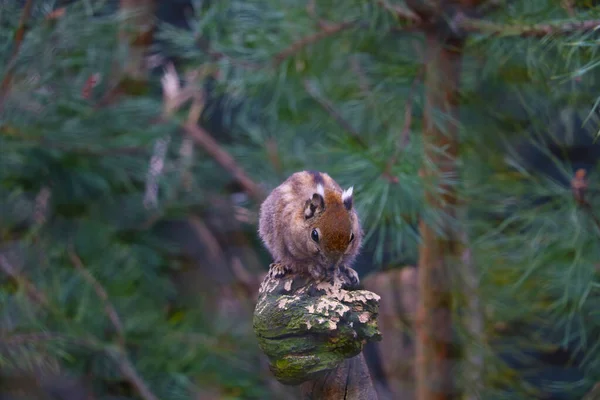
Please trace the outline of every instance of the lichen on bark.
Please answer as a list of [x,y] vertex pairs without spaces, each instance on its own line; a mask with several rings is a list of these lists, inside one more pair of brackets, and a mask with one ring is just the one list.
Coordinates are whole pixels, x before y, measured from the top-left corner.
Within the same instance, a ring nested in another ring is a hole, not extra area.
[[269,359],[271,369],[277,379],[283,384],[296,385],[318,377],[320,373],[335,369],[344,361],[360,354],[365,343],[371,341],[378,341],[382,338],[377,325],[379,295],[365,290],[344,290],[338,281],[331,284],[325,282],[317,283],[306,277],[292,274],[279,278],[268,274],[262,283],[254,315],[254,328],[260,347]]

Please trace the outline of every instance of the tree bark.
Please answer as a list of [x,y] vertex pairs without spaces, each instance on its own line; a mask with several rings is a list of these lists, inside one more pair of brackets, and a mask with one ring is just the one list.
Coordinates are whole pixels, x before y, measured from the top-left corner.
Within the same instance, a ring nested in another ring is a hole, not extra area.
[[323,374],[322,376],[301,384],[302,398],[306,400],[377,400],[378,398],[369,371],[362,353],[352,358],[347,359],[334,370]]
[[339,284],[316,283],[307,277],[288,274],[282,278],[274,277],[268,274],[262,283],[255,311],[253,324],[259,345],[268,358],[271,370],[278,381],[286,385],[299,386],[304,399],[335,400],[343,399],[362,400],[377,400],[377,395],[362,353],[364,343],[382,339],[377,324],[379,296],[366,290],[347,291],[341,288]]
[[420,173],[425,185],[425,208],[431,217],[424,216],[420,223],[420,237],[418,287],[419,297],[416,322],[417,339],[416,346],[417,400],[446,400],[456,398],[456,389],[452,378],[453,326],[452,316],[451,271],[459,261],[461,252],[460,237],[455,227],[457,198],[455,184],[448,181],[456,181],[457,175],[458,139],[457,111],[463,41],[441,37],[432,30],[426,34],[426,61],[424,127],[423,135],[424,159]]

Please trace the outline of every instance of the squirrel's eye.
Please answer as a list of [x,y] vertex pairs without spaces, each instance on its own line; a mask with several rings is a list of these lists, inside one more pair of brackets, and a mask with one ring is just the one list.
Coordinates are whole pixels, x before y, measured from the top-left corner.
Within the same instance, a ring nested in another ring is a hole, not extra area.
[[351,233],[349,243],[351,243],[354,239],[355,235],[354,237],[354,233]]
[[314,242],[318,243],[319,241],[319,235],[317,230],[315,229],[313,229],[311,233],[311,238]]

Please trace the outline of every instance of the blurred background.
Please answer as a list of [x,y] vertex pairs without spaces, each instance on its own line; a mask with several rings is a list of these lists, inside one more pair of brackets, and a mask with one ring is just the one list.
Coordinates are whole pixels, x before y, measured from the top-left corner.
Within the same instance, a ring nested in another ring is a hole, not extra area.
[[[415,399],[415,312],[418,301],[420,222],[439,221],[460,231],[466,248],[450,270],[453,343],[457,349],[451,370],[464,399],[600,399],[600,202],[598,197],[600,58],[598,51],[600,7],[590,0],[423,1],[331,0],[0,0],[0,399],[126,400],[133,399],[295,399],[298,393],[274,380],[252,330],[252,316],[259,286],[272,260],[257,236],[258,208],[265,195],[293,172],[306,169],[326,171],[344,187],[354,186],[355,201],[365,232],[365,246],[355,266],[364,287],[381,295],[379,322],[383,341],[365,346],[364,354],[380,399]],[[424,170],[437,171],[423,156],[433,130],[423,121],[434,121],[437,137],[449,137],[433,153],[455,148],[455,169],[438,174],[438,194],[450,189],[461,202],[451,217],[424,196]],[[454,49],[461,76],[444,75],[443,64],[427,57],[434,36]],[[453,91],[458,112],[436,108],[436,87]]]

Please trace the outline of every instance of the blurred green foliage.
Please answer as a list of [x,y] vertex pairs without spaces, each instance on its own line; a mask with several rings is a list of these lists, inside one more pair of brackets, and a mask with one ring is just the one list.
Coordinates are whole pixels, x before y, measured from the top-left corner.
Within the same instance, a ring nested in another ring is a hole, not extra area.
[[[105,2],[74,2],[59,19],[44,19],[54,2],[37,1],[18,58],[0,65],[0,78],[13,69],[10,90],[0,112],[0,299],[0,389],[19,399],[15,386],[23,375],[68,376],[91,387],[98,399],[128,399],[140,397],[123,361],[125,357],[159,399],[188,399],[200,391],[216,391],[222,398],[277,399],[269,373],[261,365],[248,317],[253,294],[242,295],[233,266],[242,263],[252,274],[265,270],[270,260],[255,236],[257,205],[244,196],[228,173],[198,148],[187,162],[181,153],[185,140],[180,126],[187,108],[166,121],[157,120],[163,112],[159,69],[152,76],[145,91],[130,93],[101,108],[96,104],[114,85],[113,73],[129,56],[118,41],[119,17]],[[459,328],[458,338],[479,348],[485,358],[483,399],[530,399],[542,393],[565,399],[580,398],[600,377],[600,318],[599,225],[574,200],[568,184],[577,168],[588,169],[590,194],[598,191],[597,101],[599,89],[596,31],[536,39],[472,36],[467,44],[461,86],[461,176],[446,176],[465,200],[464,218],[454,223],[468,231],[484,314],[485,335],[476,342]],[[189,29],[160,24],[161,51],[172,56],[181,75],[200,66],[219,72],[205,82],[208,102],[201,121],[251,178],[270,189],[298,169],[326,170],[343,186],[353,185],[368,241],[357,269],[363,274],[417,262],[418,221],[437,212],[423,208],[419,168],[421,163],[422,75],[422,35],[398,30],[396,18],[376,3],[353,0],[317,2],[314,17],[307,12],[305,2],[271,0],[195,2],[195,14],[189,16]],[[573,18],[554,0],[518,0],[497,9],[488,18],[508,24],[530,24],[543,21],[599,18],[599,8],[586,3]],[[21,11],[17,2],[3,1],[0,8],[0,59],[9,60]],[[167,145],[155,208],[144,206],[150,162],[160,139]],[[332,24],[353,21],[353,26],[281,57],[282,51],[318,30],[317,18]],[[568,353],[566,367],[556,367],[542,357],[560,350]],[[123,327],[120,334],[97,287],[102,286]],[[88,99],[82,97],[82,89],[94,73],[103,77]],[[457,286],[457,314],[466,301]],[[591,209],[600,214],[598,196],[591,196]],[[464,326],[474,316],[461,315]]]

